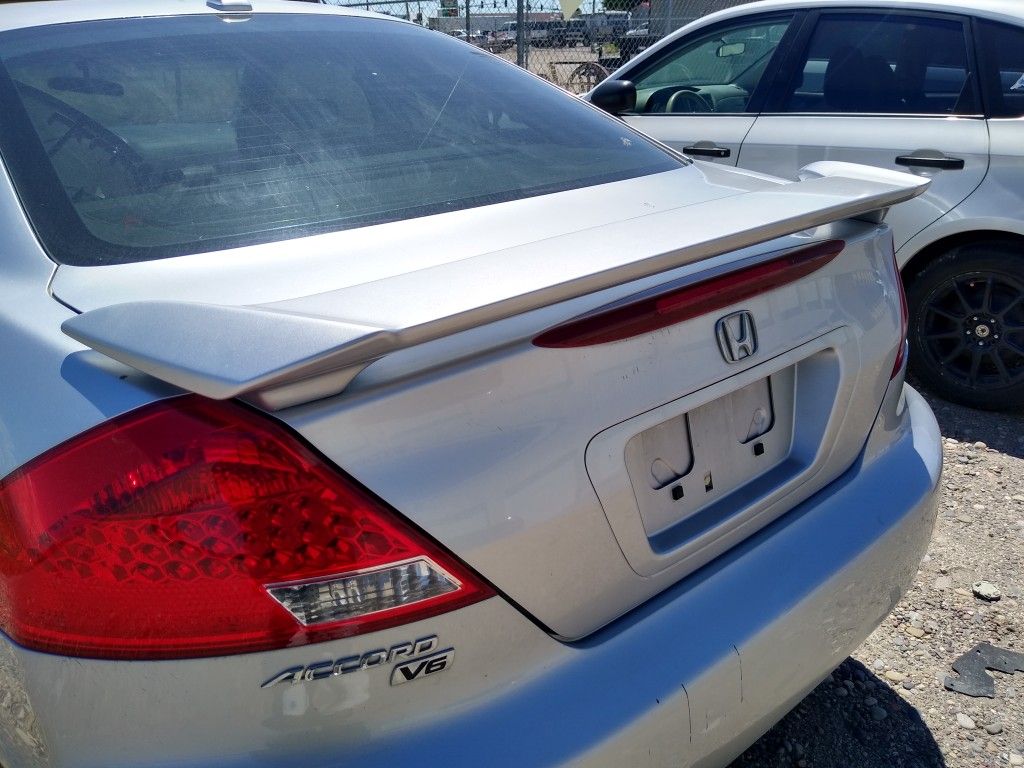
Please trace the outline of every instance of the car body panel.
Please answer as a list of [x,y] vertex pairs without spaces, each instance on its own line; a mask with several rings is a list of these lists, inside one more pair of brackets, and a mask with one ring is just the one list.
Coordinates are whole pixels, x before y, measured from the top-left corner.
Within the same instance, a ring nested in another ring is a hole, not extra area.
[[[853,168],[845,182],[820,165],[796,185],[750,172],[697,164],[642,178],[338,233],[117,267],[55,267],[39,244],[7,176],[0,172],[0,221],[4,234],[0,326],[10,344],[0,362],[6,387],[0,409],[0,477],[111,418],[182,393],[181,389],[89,349],[60,330],[75,315],[133,301],[206,302],[235,309],[264,305],[329,322],[348,316],[337,300],[435,270],[446,276],[519,248],[538,249],[588,241],[605,226],[636,228],[620,260],[643,260],[650,212],[677,211],[682,232],[687,210],[732,209],[737,232],[744,232],[743,209],[726,202],[770,191],[827,210],[810,230],[763,220],[760,236],[657,273],[639,273],[468,325],[387,354],[361,371],[341,394],[262,414],[379,499],[451,559],[460,558],[492,585],[494,597],[414,623],[311,645],[201,659],[107,660],[32,651],[0,635],[0,761],[9,768],[143,768],[148,765],[217,766],[470,765],[723,765],[759,735],[875,628],[910,583],[932,529],[941,462],[940,436],[927,404],[903,383],[900,298],[890,232],[867,189],[889,172]],[[716,498],[736,502],[699,535],[656,553],[668,559],[650,568],[624,551],[613,502],[599,496],[588,456],[596,437],[661,408],[675,418],[780,372],[790,378],[788,409],[796,427],[786,447],[809,457],[814,469],[778,494]],[[842,253],[810,274],[669,326],[606,344],[552,349],[532,343],[538,334],[578,317],[663,289],[686,287],[831,240],[844,241]],[[392,663],[295,683],[281,673],[382,650],[434,635],[453,663],[441,672],[394,687]],[[78,1],[5,6],[0,26],[139,15],[137,3]],[[716,326],[733,312],[748,312],[756,324],[758,348],[732,362],[718,347]],[[467,307],[458,280],[434,280],[421,287],[441,307]],[[267,2],[272,13],[343,13],[325,6]],[[402,317],[409,309],[381,290],[378,317]],[[170,15],[205,7],[158,0],[152,13]],[[497,264],[490,280],[515,275],[515,264]],[[816,440],[803,440],[800,423],[820,425]]]
[[[794,178],[801,167],[809,162],[824,160],[855,162],[877,167],[914,172],[930,179],[931,185],[926,195],[894,207],[887,216],[898,250],[911,238],[961,203],[980,186],[989,168],[989,133],[983,118],[908,116],[799,115],[762,114],[757,117],[740,150],[739,166],[785,178]],[[965,167],[956,171],[918,167],[910,169],[895,164],[896,157],[913,154],[921,150],[933,150],[965,160]]]
[[[930,537],[942,459],[937,424],[923,400],[898,379],[889,391],[894,407],[878,419],[861,460],[840,480],[717,561],[583,643],[567,645],[555,641],[498,597],[413,626],[303,648],[198,661],[117,663],[63,658],[24,650],[0,640],[0,670],[6,689],[27,705],[17,721],[14,708],[0,708],[0,731],[11,734],[20,726],[29,738],[3,739],[0,756],[12,768],[190,766],[304,766],[308,768],[419,763],[454,765],[723,766],[779,718],[868,635],[910,585]],[[388,669],[371,669],[338,678],[260,688],[260,683],[283,668],[328,659],[410,638],[417,633],[435,633],[455,648],[455,664],[442,674],[394,690],[387,685]]]
[[[819,488],[847,468],[862,446],[867,422],[876,413],[894,350],[881,340],[891,338],[898,321],[897,299],[885,291],[884,256],[871,245],[871,227],[850,222],[816,232],[848,241],[844,255],[809,279],[740,304],[756,318],[760,351],[742,366],[727,365],[714,343],[713,323],[702,317],[598,349],[537,349],[528,340],[545,328],[613,300],[622,292],[599,294],[560,305],[558,313],[541,311],[390,355],[367,369],[342,396],[282,411],[278,414],[328,456],[459,555],[559,636],[576,639],[617,617],[725,549],[741,535],[740,519],[723,522],[701,536],[699,553],[694,541],[678,542],[656,576],[642,578],[629,567],[611,530],[586,469],[585,452],[593,436],[620,422],[738,374],[838,328],[857,328],[826,346],[837,356],[841,375],[829,392],[829,402],[851,398],[846,408],[839,408],[820,444],[829,455],[819,474],[807,479],[797,494]],[[507,344],[484,355],[478,352],[484,338],[499,334]],[[754,506],[739,518],[764,524],[767,507]],[[661,282],[685,276],[696,265],[664,275]],[[631,285],[640,291],[660,284],[652,278]],[[568,594],[550,590],[551,580],[564,584]],[[459,362],[438,367],[439,358]]]
[[734,167],[739,159],[741,145],[755,122],[756,115],[708,115],[686,116],[664,114],[660,115],[628,115],[622,116],[626,123],[648,134],[679,152],[683,152],[685,148],[702,142],[729,150],[729,157],[699,159]]
[[901,269],[916,255],[928,247],[948,238],[981,231],[987,237],[1004,233],[1011,235],[1024,236],[1024,220],[1020,215],[1024,189],[1024,147],[1020,140],[1024,127],[1024,119],[1020,118],[987,119],[991,150],[991,161],[987,175],[977,190],[959,205],[903,245],[896,253]]
[[[332,460],[458,554],[561,637],[581,637],[652,596],[784,510],[837,476],[854,460],[880,401],[894,350],[886,342],[898,328],[898,299],[887,290],[886,230],[861,222],[843,222],[816,230],[810,241],[835,237],[848,243],[843,256],[814,277],[744,302],[758,325],[760,352],[737,371],[722,360],[707,319],[697,318],[646,336],[602,347],[600,356],[589,350],[544,350],[528,341],[544,329],[633,293],[691,276],[744,256],[809,242],[800,235],[702,262],[393,353],[364,369],[342,396],[280,411],[279,415]],[[637,575],[624,558],[589,478],[583,455],[592,436],[621,421],[712,385],[844,327],[834,340],[793,360],[826,350],[835,356],[841,375],[826,393],[836,409],[813,454],[816,471],[790,492],[783,503],[760,501],[743,516],[695,541],[680,542],[652,579]],[[572,599],[547,588],[551,577],[567,584]],[[591,395],[584,402],[573,394],[585,386]],[[545,567],[522,569],[524,558]],[[563,556],[570,541],[574,557]]]
[[[5,382],[18,382],[18,386],[5,386],[0,420],[0,477],[5,475],[42,452],[107,419],[179,390],[87,349],[65,335],[52,332],[75,313],[49,295],[48,288],[56,267],[46,256],[27,221],[4,169],[0,166],[0,226],[4,240],[0,255],[5,276],[0,282],[0,318],[4,340],[0,368]],[[60,409],[40,408],[40,403],[60,403]]]

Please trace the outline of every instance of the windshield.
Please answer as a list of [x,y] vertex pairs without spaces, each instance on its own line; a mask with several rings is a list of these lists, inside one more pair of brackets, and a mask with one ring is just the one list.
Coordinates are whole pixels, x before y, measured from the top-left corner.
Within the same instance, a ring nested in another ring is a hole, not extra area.
[[496,58],[443,35],[400,22],[369,18],[296,14],[257,14],[243,22],[227,23],[212,15],[88,22],[0,33],[0,150],[29,216],[49,254],[58,262],[79,265],[119,263],[209,251],[411,218],[587,186],[669,170],[681,163],[621,123]]

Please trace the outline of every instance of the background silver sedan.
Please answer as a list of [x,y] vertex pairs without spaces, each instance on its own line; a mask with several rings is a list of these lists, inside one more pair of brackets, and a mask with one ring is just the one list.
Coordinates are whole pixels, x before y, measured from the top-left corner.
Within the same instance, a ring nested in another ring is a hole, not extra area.
[[933,525],[942,451],[928,405],[904,383],[906,314],[884,210],[924,192],[926,179],[836,162],[806,166],[799,183],[688,161],[596,108],[477,48],[395,19],[304,3],[79,0],[0,6],[0,382],[0,760],[6,768],[187,766],[724,765],[780,717],[878,625],[913,578]]

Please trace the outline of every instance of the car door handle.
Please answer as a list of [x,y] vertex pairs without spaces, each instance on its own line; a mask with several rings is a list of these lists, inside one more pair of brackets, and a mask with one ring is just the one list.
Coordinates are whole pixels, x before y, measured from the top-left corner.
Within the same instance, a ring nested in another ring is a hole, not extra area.
[[710,142],[698,142],[694,145],[686,146],[682,150],[684,154],[696,156],[702,156],[718,158],[728,158],[731,154],[731,149],[717,146]]
[[904,166],[911,166],[949,170],[956,170],[963,169],[965,165],[964,159],[942,155],[925,155],[912,154],[899,156],[895,159],[896,164]]

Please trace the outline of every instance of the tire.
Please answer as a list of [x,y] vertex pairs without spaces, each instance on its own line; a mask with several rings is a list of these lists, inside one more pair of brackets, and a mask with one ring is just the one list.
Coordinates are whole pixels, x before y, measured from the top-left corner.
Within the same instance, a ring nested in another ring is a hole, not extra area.
[[1024,248],[1011,241],[990,240],[966,244],[952,249],[928,264],[907,287],[909,315],[908,333],[911,372],[927,389],[954,403],[985,410],[1007,410],[1024,408]]

